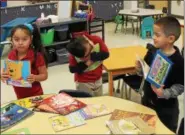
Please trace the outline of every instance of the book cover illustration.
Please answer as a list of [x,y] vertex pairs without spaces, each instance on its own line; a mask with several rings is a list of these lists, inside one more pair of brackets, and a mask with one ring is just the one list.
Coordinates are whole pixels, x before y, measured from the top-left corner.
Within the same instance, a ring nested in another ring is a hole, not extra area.
[[125,134],[130,135],[137,134],[141,133],[140,129],[133,123],[129,121],[127,121],[123,119],[119,120],[116,120],[106,121],[106,124],[107,126],[110,130],[112,134]]
[[8,73],[10,76],[11,77],[7,80],[7,84],[10,85],[16,86],[19,87],[32,87],[32,83],[31,85],[27,80],[28,77],[31,73],[30,66],[30,62],[28,61],[19,61],[5,60],[4,63],[4,71]]
[[115,109],[117,110],[114,110],[111,116],[110,120],[117,120],[129,118],[133,117],[137,117],[137,116],[144,120],[148,125],[155,128],[157,117],[156,115],[147,114],[135,112],[131,112],[122,110]]
[[56,132],[68,129],[79,126],[86,124],[85,120],[84,119],[78,111],[76,112],[74,112],[64,116],[60,115],[49,117],[49,120],[51,124],[54,131]]
[[[72,97],[65,93],[61,93],[56,95],[55,95],[48,98],[44,99],[38,107],[38,108],[42,110],[43,109],[46,109],[44,108],[43,107],[43,103],[44,104],[51,108],[60,114],[65,115],[69,114],[70,113],[78,110],[86,106],[86,104]],[[47,106],[44,106],[45,107]]]
[[22,129],[18,129],[7,132],[2,133],[2,135],[8,135],[6,134],[17,135],[26,135],[31,134],[28,128],[20,128]]
[[85,107],[79,110],[80,114],[85,118],[83,119],[90,119],[101,116],[110,114],[111,113],[110,109],[105,106],[106,105],[100,104],[90,104]]
[[42,102],[43,100],[44,99],[50,96],[48,95],[39,95],[41,96],[30,97],[18,100],[17,99],[14,103],[25,108],[31,108],[36,106]]
[[163,85],[169,72],[171,68],[173,63],[169,60],[167,56],[165,56],[159,49],[156,53],[156,54],[153,61],[150,69],[146,80],[157,87],[158,88],[162,86],[160,85]]
[[19,122],[29,116],[33,114],[33,112],[27,109],[17,105],[13,103],[11,103],[5,106],[6,107],[1,108],[1,131],[3,131],[9,128],[13,125]]

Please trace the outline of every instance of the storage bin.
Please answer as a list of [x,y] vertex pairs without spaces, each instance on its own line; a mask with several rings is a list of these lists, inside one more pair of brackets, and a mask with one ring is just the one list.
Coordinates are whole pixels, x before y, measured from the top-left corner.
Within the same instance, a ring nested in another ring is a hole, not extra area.
[[68,32],[69,28],[68,25],[61,25],[63,26],[59,26],[55,27],[56,39],[57,41],[61,41],[66,40],[68,36]]
[[56,55],[56,50],[52,48],[50,49],[49,49],[45,52],[47,52],[48,63],[51,63],[57,60]]
[[41,34],[41,40],[43,45],[46,46],[47,46],[53,43],[54,39],[54,29],[50,29],[47,31],[46,29],[44,33],[43,31]]
[[69,61],[68,57],[69,55],[69,54],[65,48],[58,50],[56,50],[57,60],[60,64],[68,63]]

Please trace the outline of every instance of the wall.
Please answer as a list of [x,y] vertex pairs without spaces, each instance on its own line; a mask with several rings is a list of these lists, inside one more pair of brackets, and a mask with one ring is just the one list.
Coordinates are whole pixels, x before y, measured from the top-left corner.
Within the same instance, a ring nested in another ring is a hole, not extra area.
[[138,1],[132,0],[133,1],[124,0],[124,9],[128,9],[137,8]]
[[155,9],[162,10],[163,7],[168,7],[168,1],[166,0],[159,0],[161,1],[153,0],[149,0],[149,4],[152,5],[156,6],[155,7]]
[[7,1],[7,7],[12,7],[26,5],[30,5],[32,3],[27,2],[29,1],[23,0],[21,1]]

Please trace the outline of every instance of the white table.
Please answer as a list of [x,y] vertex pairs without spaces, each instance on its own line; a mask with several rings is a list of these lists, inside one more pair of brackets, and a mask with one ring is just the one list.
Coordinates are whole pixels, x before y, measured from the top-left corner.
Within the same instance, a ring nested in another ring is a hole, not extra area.
[[[79,100],[85,103],[90,104],[105,104],[112,111],[115,109],[119,109],[127,111],[138,112],[149,114],[153,114],[156,115],[155,111],[142,105],[126,100],[119,98],[108,96],[100,96],[102,97],[84,98],[79,98]],[[45,113],[35,112],[34,115],[33,115],[19,123],[6,131],[11,131],[17,129],[23,128],[27,128],[30,130],[31,134],[55,134],[50,123],[49,122],[48,118],[51,116],[56,115],[56,114]],[[55,133],[58,134],[105,134],[109,131],[105,123],[112,116],[110,115],[112,114],[100,117],[85,121],[88,123],[85,125]],[[174,134],[174,133],[164,126],[164,124],[158,119],[156,123],[156,127],[155,132],[157,134]]]
[[[157,16],[157,18],[160,18],[163,14],[162,10],[147,9],[141,8],[137,8],[140,10],[139,11],[138,13],[134,13],[130,10],[132,9],[124,9],[119,11],[119,15],[122,15],[123,17],[126,16],[126,28],[127,26],[127,22],[128,16],[134,16],[138,18],[139,20],[140,26],[139,26],[141,29],[141,22],[143,17],[152,16]],[[140,35],[139,33],[141,32],[137,33]]]

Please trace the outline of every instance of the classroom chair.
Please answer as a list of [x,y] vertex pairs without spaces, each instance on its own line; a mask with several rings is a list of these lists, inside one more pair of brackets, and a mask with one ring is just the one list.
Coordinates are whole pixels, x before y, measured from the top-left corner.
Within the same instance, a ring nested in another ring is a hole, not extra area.
[[64,92],[73,97],[84,98],[94,97],[92,95],[87,92],[80,90],[75,90],[67,89],[63,89],[65,90],[60,90],[59,93],[60,93]]
[[115,20],[114,20],[116,24],[115,33],[117,32],[119,24],[120,26],[121,24],[121,30],[123,30],[124,23],[124,19],[121,15],[117,15],[115,18]]
[[155,5],[146,5],[146,9],[155,9]]
[[154,19],[151,17],[148,17],[144,18],[142,23],[141,26],[141,31],[142,39],[146,39],[147,37],[148,32],[150,32],[150,36],[152,39],[153,35],[153,31]]

